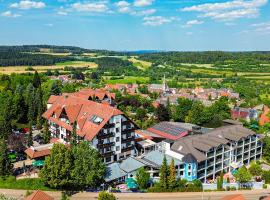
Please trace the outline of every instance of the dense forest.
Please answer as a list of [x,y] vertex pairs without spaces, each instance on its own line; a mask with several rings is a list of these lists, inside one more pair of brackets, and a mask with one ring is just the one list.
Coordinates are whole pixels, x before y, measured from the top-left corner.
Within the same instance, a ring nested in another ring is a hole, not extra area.
[[226,64],[226,62],[230,61],[234,61],[238,60],[239,61],[243,60],[251,62],[255,64],[258,63],[269,63],[270,61],[270,52],[233,52],[211,51],[206,51],[204,52],[165,52],[146,54],[141,54],[139,55],[139,59],[140,59],[151,62],[157,64],[163,64],[165,63],[171,65],[184,63],[205,64]]

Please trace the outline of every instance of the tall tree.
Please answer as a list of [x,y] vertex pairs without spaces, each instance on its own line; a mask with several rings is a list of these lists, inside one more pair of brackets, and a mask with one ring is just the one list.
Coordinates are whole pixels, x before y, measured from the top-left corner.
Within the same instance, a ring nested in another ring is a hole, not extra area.
[[2,137],[0,140],[0,176],[5,176],[10,175],[12,167],[12,166],[9,160],[7,152],[7,147],[6,143],[7,143]]
[[163,121],[168,121],[170,118],[169,112],[165,106],[161,104],[161,105],[158,106],[155,113],[156,116],[158,121],[160,122]]
[[40,88],[41,86],[41,80],[37,71],[35,71],[33,79],[33,86],[36,88]]
[[187,116],[186,117],[185,122],[201,125],[202,121],[202,113],[204,109],[204,107],[202,103],[198,101],[194,101],[190,110],[189,111]]
[[94,188],[95,187],[99,186],[103,181],[103,177],[105,173],[106,170],[105,165],[101,156],[98,151],[97,151],[89,146],[91,145],[87,142],[81,142],[76,146],[72,148],[72,152],[74,159],[74,166],[72,170],[71,171],[71,176],[73,184],[73,186],[80,190],[83,190],[90,187]]
[[53,95],[60,95],[61,91],[59,84],[55,81],[52,83],[50,94]]
[[46,184],[53,188],[61,188],[59,189],[69,188],[72,184],[71,175],[71,171],[73,167],[72,163],[73,161],[72,152],[71,154],[71,149],[67,148],[64,144],[54,144],[53,148],[52,148],[50,156],[45,157],[45,164],[41,171],[40,175],[44,180]]
[[253,161],[250,166],[249,169],[248,169],[251,174],[251,175],[256,176],[261,176],[263,172],[263,171],[260,165],[257,163]]
[[30,121],[29,124],[29,131],[27,139],[27,143],[28,147],[32,146],[33,144],[33,138],[32,125],[32,121]]
[[165,188],[163,189],[168,189],[168,178],[169,172],[167,162],[166,156],[164,155],[162,164],[160,170],[160,183],[161,187]]
[[47,121],[45,121],[44,126],[44,130],[43,135],[44,143],[46,143],[46,144],[50,142],[51,136],[51,134],[49,130],[49,126]]
[[150,175],[143,167],[139,169],[136,174],[136,181],[140,189],[147,189],[148,187],[149,182],[150,178]]
[[43,97],[41,88],[39,87],[36,91],[35,98],[36,108],[37,106],[36,110],[37,108],[37,120],[36,118],[37,124],[37,128],[40,129],[42,128],[42,124],[43,120],[42,122],[43,105]]
[[169,171],[168,184],[170,189],[173,190],[176,186],[176,172],[175,168],[174,159],[172,159],[170,165]]
[[4,105],[2,112],[0,116],[0,138],[7,140],[9,136],[12,132],[12,116],[11,109],[12,111],[11,102],[12,102],[11,99],[8,98]]

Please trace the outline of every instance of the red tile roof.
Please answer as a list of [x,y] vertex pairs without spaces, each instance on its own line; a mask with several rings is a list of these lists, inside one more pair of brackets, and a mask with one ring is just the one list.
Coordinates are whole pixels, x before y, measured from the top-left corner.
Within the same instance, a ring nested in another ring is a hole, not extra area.
[[50,155],[51,151],[50,149],[46,149],[40,150],[37,151],[31,148],[29,148],[25,150],[25,153],[32,159],[38,158]]
[[[77,120],[79,129],[77,130],[77,134],[82,137],[90,141],[92,140],[109,120],[113,116],[120,115],[124,114],[119,110],[112,106],[87,100],[83,98],[77,97],[73,95],[65,95],[59,96],[56,102],[52,104],[52,105],[43,115],[43,117],[49,120],[70,131],[72,131],[72,123]],[[89,120],[95,115],[103,119],[103,121],[99,124],[94,123]],[[68,124],[60,120],[60,116],[62,113],[66,114],[70,124]]]
[[270,109],[266,106],[263,107],[263,112],[260,117],[259,122],[260,125],[262,126],[267,123],[270,123],[270,117],[267,115],[270,113]]
[[24,199],[25,200],[53,200],[55,199],[42,191],[38,191],[40,190],[33,192],[33,193]]

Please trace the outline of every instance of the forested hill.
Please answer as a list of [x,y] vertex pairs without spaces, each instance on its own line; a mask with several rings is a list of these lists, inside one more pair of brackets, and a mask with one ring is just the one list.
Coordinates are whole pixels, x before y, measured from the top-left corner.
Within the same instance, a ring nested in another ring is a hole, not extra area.
[[241,61],[257,63],[269,63],[270,61],[270,51],[260,52],[233,52],[211,51],[206,51],[204,52],[164,52],[148,54],[139,55],[139,59],[151,62],[157,64],[163,64],[165,63],[170,65],[183,63],[206,64],[224,64],[229,63],[235,61]]

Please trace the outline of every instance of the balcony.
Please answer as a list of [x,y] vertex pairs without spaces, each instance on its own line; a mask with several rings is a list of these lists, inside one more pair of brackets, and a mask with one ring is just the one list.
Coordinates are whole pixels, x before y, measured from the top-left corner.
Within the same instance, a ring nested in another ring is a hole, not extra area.
[[104,144],[106,143],[102,144],[101,144],[96,145],[100,148],[104,148],[112,146],[116,145],[115,144],[115,142],[110,142],[108,143]]
[[103,127],[106,129],[111,128],[115,126],[115,123],[109,123],[111,124],[107,124]]
[[135,129],[133,128],[129,129],[127,129],[123,130],[122,128],[122,134],[131,133],[135,131]]
[[105,157],[111,156],[115,154],[115,152],[111,150],[112,151],[105,152],[107,153],[103,153],[101,154]]
[[123,143],[134,141],[135,137],[136,136],[132,136],[130,137],[123,139],[125,138],[120,139],[122,140],[122,144]]
[[115,133],[111,132],[112,133],[103,134],[105,133],[101,134],[98,134],[97,138],[99,139],[103,139],[111,137],[114,137],[115,135]]
[[130,145],[130,146],[123,148],[122,147],[122,152],[125,152],[130,151],[134,149],[134,145]]

